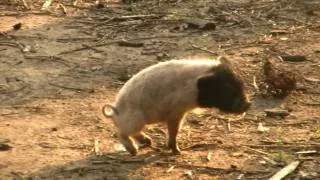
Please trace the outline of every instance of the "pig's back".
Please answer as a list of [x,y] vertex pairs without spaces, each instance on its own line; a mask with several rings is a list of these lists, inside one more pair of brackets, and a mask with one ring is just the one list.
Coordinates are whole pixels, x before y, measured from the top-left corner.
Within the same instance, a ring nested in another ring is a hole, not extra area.
[[145,119],[147,119],[150,123],[164,120],[169,113],[176,112],[184,112],[195,107],[196,107],[197,91],[197,78],[212,69],[220,63],[213,60],[173,60],[164,62],[148,67],[132,77],[121,89],[117,97],[115,105],[120,113],[142,113]]

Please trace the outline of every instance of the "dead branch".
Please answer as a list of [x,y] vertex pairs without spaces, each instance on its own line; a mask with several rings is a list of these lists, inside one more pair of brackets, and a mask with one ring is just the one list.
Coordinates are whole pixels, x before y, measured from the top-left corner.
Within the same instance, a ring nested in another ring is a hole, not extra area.
[[54,86],[65,89],[70,90],[77,91],[81,91],[91,93],[95,92],[94,91],[94,89],[83,88],[69,87],[62,85],[57,84],[49,82],[48,84],[52,86]]
[[298,62],[306,61],[306,59],[307,61],[306,56],[298,55],[295,55],[291,56],[279,56],[279,58],[283,61]]
[[97,41],[98,39],[94,37],[78,37],[76,38],[60,38],[55,40],[58,42],[68,42],[73,41],[71,42],[78,41]]
[[[315,119],[308,119],[300,121],[294,122],[288,122],[278,123],[268,122],[268,125],[277,126],[283,125],[284,126],[288,126],[299,125],[308,124],[313,125],[314,123],[318,123],[320,120],[318,120],[314,118]],[[308,104],[311,105],[313,104]],[[306,102],[305,104],[307,104]],[[315,105],[317,105],[316,103]]]
[[10,113],[1,113],[0,116],[8,116],[18,114],[20,113],[12,112]]
[[90,49],[96,52],[97,53],[101,53],[105,51],[103,51],[98,49],[85,44],[82,44],[83,47],[86,48]]
[[100,155],[101,153],[100,149],[100,145],[99,140],[95,139],[94,142],[94,149],[95,155]]
[[26,8],[24,9],[30,10],[30,8],[26,0],[20,0],[22,1],[22,5]]
[[[250,171],[242,170],[234,168],[225,169],[221,168],[215,168],[207,166],[190,165],[184,164],[175,163],[171,164],[178,168],[189,169],[197,169],[198,171],[212,175],[216,175],[227,174],[236,172],[253,175],[256,174],[260,174],[271,173],[268,171]],[[155,164],[159,166],[169,166],[167,165],[172,163],[168,162],[162,161],[157,161]]]
[[[320,146],[320,143],[309,143],[305,142],[307,143],[293,142],[281,141],[281,144],[285,145],[289,145],[304,146]],[[275,144],[279,145],[280,142],[278,141],[270,141],[262,140],[259,142],[265,143],[270,145],[271,144]]]
[[202,48],[196,45],[192,45],[193,48],[206,52],[212,54],[216,55],[219,53],[212,51],[211,51],[206,48]]
[[306,151],[303,151],[295,152],[295,154],[302,155],[308,155],[312,154],[316,154],[319,152],[316,150],[310,150]]
[[145,44],[142,42],[128,41],[124,40],[123,41],[119,41],[118,44],[120,46],[135,47],[141,47]]
[[70,67],[70,66],[67,61],[60,57],[54,56],[32,56],[24,55],[24,58],[27,59],[37,59],[43,61],[51,60],[52,61],[58,62],[68,67]]
[[269,145],[253,144],[244,144],[241,146],[246,146],[254,148],[298,148],[305,147],[303,148],[309,147],[313,147],[320,148],[320,145],[318,144],[273,144]]
[[118,17],[114,17],[113,20],[122,20],[133,19],[137,20],[138,19],[153,18],[161,18],[165,16],[165,14],[151,14],[143,15],[145,14],[141,14],[137,15],[131,15]]
[[18,92],[23,90],[29,86],[30,85],[24,85],[14,90],[5,92],[1,92],[0,94],[10,94]]
[[[128,39],[127,41],[145,40],[149,39],[153,39],[168,38],[174,38],[184,36],[186,36],[186,34],[181,34],[183,35],[170,35],[158,36],[154,36],[146,37],[136,38]],[[112,41],[104,43],[92,45],[88,45],[88,46],[93,47],[100,47],[109,45],[116,44],[124,40],[114,40],[116,41]],[[78,48],[71,50],[60,52],[59,55],[72,53],[80,51],[90,49],[87,47],[80,47],[82,48]]]
[[186,150],[197,149],[204,149],[208,150],[209,149],[213,149],[217,147],[217,144],[207,143],[197,143],[199,144],[194,144],[187,147],[182,148],[182,150]]
[[46,0],[42,7],[41,6],[41,10],[45,10],[49,8],[48,7],[52,4],[53,0]]
[[303,76],[303,77],[306,81],[311,82],[319,83],[320,81],[320,79],[319,79],[308,77]]
[[22,52],[24,48],[22,44],[15,42],[0,42],[0,46],[8,46],[18,48],[19,48]]
[[259,87],[256,82],[256,76],[253,76],[253,87],[257,90],[255,91],[259,91]]
[[282,179],[294,171],[295,171],[295,170],[298,166],[300,163],[300,161],[295,161],[291,163],[283,168],[279,171],[273,176],[268,180],[280,180]]
[[251,151],[256,152],[263,155],[270,156],[270,154],[260,150],[255,149],[248,147],[246,147],[247,149]]

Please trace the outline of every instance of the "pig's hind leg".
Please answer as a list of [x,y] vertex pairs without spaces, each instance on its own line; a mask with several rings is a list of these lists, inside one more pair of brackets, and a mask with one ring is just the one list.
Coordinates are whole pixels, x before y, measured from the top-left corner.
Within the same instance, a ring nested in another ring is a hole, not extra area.
[[[143,120],[142,121],[143,117],[140,113],[136,113],[125,116],[126,118],[120,119],[123,121],[118,121],[118,127],[120,131],[119,133],[119,137],[121,142],[129,153],[134,156],[136,155],[138,151],[138,147],[135,141],[141,139],[145,141],[143,142],[147,142],[147,136],[143,136],[143,134],[141,134],[142,129],[143,129],[145,124]],[[134,138],[138,135],[138,139]]]
[[119,137],[120,141],[124,146],[129,153],[133,156],[135,156],[137,154],[138,150],[138,148],[134,141],[134,139],[133,139],[129,136],[128,135],[120,134]]

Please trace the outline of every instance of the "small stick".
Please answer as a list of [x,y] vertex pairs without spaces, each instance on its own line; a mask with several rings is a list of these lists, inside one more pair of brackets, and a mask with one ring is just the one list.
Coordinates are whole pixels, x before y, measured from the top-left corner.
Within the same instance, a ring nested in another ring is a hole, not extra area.
[[80,88],[68,87],[62,85],[51,83],[48,84],[50,85],[66,89],[71,90],[78,91],[82,91],[90,93],[94,92],[94,89],[84,89]]
[[11,94],[16,92],[21,91],[30,86],[28,85],[25,85],[21,86],[21,87],[11,91],[0,93],[3,94]]
[[307,60],[305,56],[301,55],[294,55],[292,56],[279,56],[279,58],[283,61],[298,62],[306,61]]
[[124,41],[119,41],[118,44],[120,46],[135,47],[141,47],[145,44],[142,42],[127,41],[123,40]]
[[24,55],[24,58],[27,59],[36,59],[44,61],[49,60],[55,61],[60,63],[68,67],[70,67],[70,66],[67,61],[60,57],[56,56],[32,56]]
[[151,18],[160,18],[166,15],[163,14],[163,15],[158,14],[160,15],[154,14],[150,14],[148,15],[131,15],[118,17],[114,17],[115,20],[121,20],[132,19],[136,19]]
[[312,78],[303,76],[304,79],[309,82],[316,82],[316,83],[320,82],[320,79]]
[[212,153],[211,150],[207,155],[206,159],[208,160],[206,161],[211,161],[211,157]]
[[27,0],[21,0],[24,7],[28,10],[30,10],[30,7],[29,7],[27,2],[25,1]]
[[306,155],[312,154],[316,154],[317,152],[317,150],[309,150],[307,151],[303,151],[295,152],[295,154]]
[[94,151],[97,156],[98,154],[99,156],[100,152],[99,140],[95,139],[94,142]]
[[76,37],[72,38],[60,38],[55,40],[58,42],[68,42],[72,41],[70,42],[79,41],[87,41],[85,40],[90,41],[97,41],[98,39],[94,37]]
[[271,164],[273,165],[277,165],[278,163],[271,159],[267,157],[263,156],[262,157],[263,159],[267,161]]
[[212,54],[217,55],[217,52],[211,51],[205,48],[202,48],[196,45],[192,45],[193,48],[206,52]]
[[228,120],[227,126],[228,128],[229,133],[231,130],[231,123],[229,118]]
[[[130,39],[127,41],[140,40],[154,39],[165,38],[177,38],[175,37],[187,36],[184,34],[182,35],[171,35],[157,36],[143,37]],[[91,47],[101,47],[103,46],[110,45],[118,43],[123,40],[114,40],[116,41],[112,41],[104,43],[92,45]],[[60,54],[58,55],[67,54],[80,51],[88,49],[87,47],[80,47],[82,48],[77,48],[75,49],[62,52],[58,53]]]
[[291,173],[297,168],[300,163],[300,161],[295,161],[291,163],[283,168],[270,178],[269,180],[280,180],[282,179]]
[[41,6],[41,10],[45,10],[52,4],[53,0],[46,0],[42,7]]
[[105,51],[103,51],[98,49],[85,44],[82,44],[83,47],[90,49],[96,52],[97,53],[101,53]]
[[169,173],[173,170],[175,166],[172,166],[165,172]]
[[270,154],[260,150],[255,149],[248,147],[246,147],[247,149],[261,154],[268,156],[270,156]]
[[256,82],[256,76],[253,76],[253,85],[256,90],[259,91],[259,88]]

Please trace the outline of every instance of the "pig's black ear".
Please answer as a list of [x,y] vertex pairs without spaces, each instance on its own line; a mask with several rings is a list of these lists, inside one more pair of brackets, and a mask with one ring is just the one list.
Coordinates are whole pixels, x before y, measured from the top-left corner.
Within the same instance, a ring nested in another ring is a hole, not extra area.
[[212,85],[215,80],[216,82],[216,74],[214,73],[208,73],[199,77],[198,78],[198,87],[201,88],[206,88],[211,85]]
[[198,77],[197,83],[198,93],[197,98],[198,96],[197,102],[200,107],[213,107],[215,106],[217,102],[216,100],[217,98],[215,97],[219,94],[217,92],[219,88],[219,79],[215,73],[209,73]]

